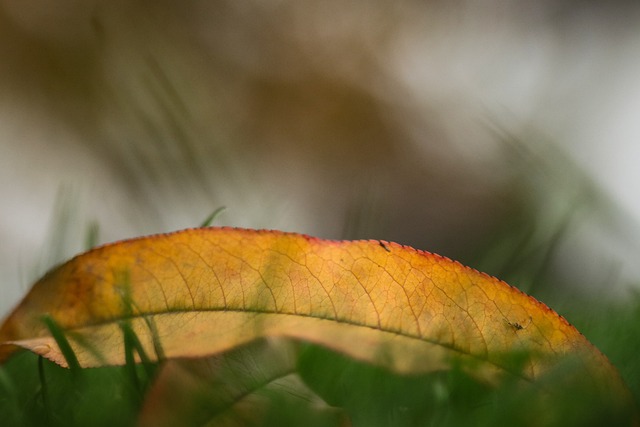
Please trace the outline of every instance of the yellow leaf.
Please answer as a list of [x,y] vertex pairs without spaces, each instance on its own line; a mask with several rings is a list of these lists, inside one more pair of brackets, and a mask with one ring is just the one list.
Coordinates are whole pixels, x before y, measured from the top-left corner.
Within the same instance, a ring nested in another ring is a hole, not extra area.
[[[572,326],[545,305],[498,280],[443,257],[393,243],[374,241],[330,241],[289,233],[222,228],[204,228],[135,239],[107,245],[78,256],[49,273],[38,282],[0,328],[0,362],[21,346],[64,366],[68,363],[41,318],[46,313],[64,330],[81,367],[124,364],[123,333],[125,326],[135,332],[149,358],[203,357],[216,354],[264,337],[283,337],[318,344],[367,362],[377,364],[401,373],[425,373],[449,368],[453,360],[469,367],[477,377],[491,381],[510,373],[533,381],[568,354],[579,359],[584,375],[608,393],[630,399],[629,393],[609,361]],[[530,356],[522,369],[516,369],[506,356],[521,350]]]

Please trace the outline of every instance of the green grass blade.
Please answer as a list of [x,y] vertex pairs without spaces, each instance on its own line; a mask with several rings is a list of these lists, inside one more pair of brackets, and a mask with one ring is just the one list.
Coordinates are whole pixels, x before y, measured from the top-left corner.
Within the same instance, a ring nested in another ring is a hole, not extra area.
[[200,227],[209,227],[213,222],[226,208],[225,206],[221,206],[215,210],[201,223]]
[[63,331],[51,316],[45,315],[42,320],[58,345],[71,371],[75,373],[80,371],[81,367],[77,358],[72,348]]

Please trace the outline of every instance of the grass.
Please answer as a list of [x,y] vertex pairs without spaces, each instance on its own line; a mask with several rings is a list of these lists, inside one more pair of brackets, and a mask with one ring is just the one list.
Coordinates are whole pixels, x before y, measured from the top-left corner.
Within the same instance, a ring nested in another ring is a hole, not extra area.
[[[82,370],[77,374],[27,352],[23,352],[11,359],[2,369],[3,382],[0,392],[0,410],[3,426],[97,426],[132,425],[134,419],[148,381],[139,382],[132,379],[130,367],[106,368]],[[144,374],[139,367],[135,367],[135,372],[145,379]]]

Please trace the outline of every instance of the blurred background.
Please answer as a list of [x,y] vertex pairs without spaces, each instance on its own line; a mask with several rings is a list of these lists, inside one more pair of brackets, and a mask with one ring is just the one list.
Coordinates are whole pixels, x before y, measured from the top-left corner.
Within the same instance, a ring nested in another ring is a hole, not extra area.
[[640,167],[640,3],[631,1],[397,1],[187,1],[60,0],[54,5],[42,0],[0,0],[0,314],[4,315],[48,268],[96,243],[196,226],[218,207],[227,207],[215,220],[216,225],[282,229],[335,239],[373,238],[390,240],[445,255],[497,276],[534,295],[560,302],[575,297],[623,299],[640,284]]

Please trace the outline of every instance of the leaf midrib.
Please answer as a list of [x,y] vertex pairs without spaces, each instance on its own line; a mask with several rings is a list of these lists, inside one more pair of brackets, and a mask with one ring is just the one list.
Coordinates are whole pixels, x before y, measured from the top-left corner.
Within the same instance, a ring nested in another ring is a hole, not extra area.
[[83,325],[64,328],[66,331],[73,333],[85,328],[113,325],[120,323],[139,319],[145,321],[150,317],[177,314],[182,314],[198,312],[222,312],[239,313],[260,315],[287,316],[292,316],[327,321],[354,327],[365,328],[376,331],[398,335],[403,338],[416,340],[442,347],[446,349],[491,365],[496,367],[503,371],[522,379],[531,383],[532,379],[526,376],[521,372],[514,371],[509,369],[505,366],[491,360],[487,357],[488,351],[483,355],[467,352],[452,345],[428,338],[405,332],[407,331],[386,329],[373,326],[340,319],[322,317],[317,315],[281,312],[270,310],[248,309],[228,309],[206,308],[200,308],[198,309],[171,309],[160,311],[150,311],[133,315],[116,317],[98,322],[93,322]]

